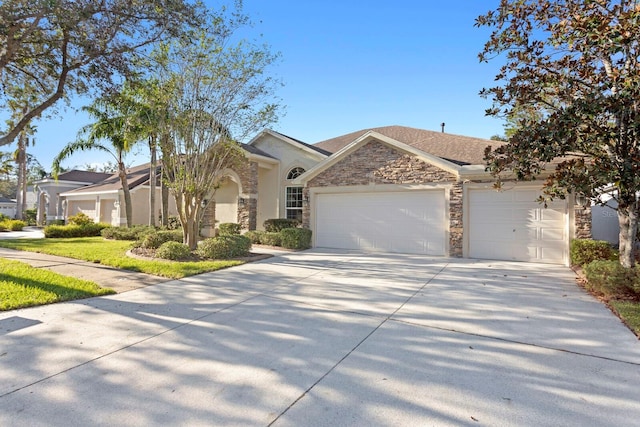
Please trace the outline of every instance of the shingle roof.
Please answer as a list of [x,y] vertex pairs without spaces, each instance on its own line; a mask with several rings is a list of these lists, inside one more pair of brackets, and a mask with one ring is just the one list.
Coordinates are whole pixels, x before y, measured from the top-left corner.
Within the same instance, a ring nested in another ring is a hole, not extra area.
[[[98,183],[69,191],[67,194],[71,193],[76,194],[100,192],[116,191],[121,189],[122,187],[118,173],[114,173]],[[137,166],[127,169],[127,177],[129,189],[132,189],[138,186],[149,182],[149,176],[150,162],[142,165]]]
[[261,150],[260,149],[248,144],[241,144],[241,147],[246,151],[252,154],[255,154],[267,157],[276,159],[273,156]]
[[408,127],[400,126],[386,126],[374,128],[364,129],[316,143],[314,146],[333,153],[337,152],[369,131],[374,131],[425,152],[460,165],[477,164],[484,164],[484,149],[490,145],[494,148],[503,144],[503,142],[482,139]]
[[[113,175],[109,173],[94,172],[79,170],[71,170],[66,172],[60,173],[58,176],[58,180],[63,181],[72,181],[86,183],[90,183],[94,184],[99,182]],[[52,176],[47,178],[52,179]]]

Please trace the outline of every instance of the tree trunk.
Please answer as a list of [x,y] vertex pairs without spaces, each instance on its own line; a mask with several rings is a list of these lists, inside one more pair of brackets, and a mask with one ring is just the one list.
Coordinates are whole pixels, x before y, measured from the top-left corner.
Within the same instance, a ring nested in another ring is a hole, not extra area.
[[635,266],[635,249],[638,226],[638,211],[635,202],[630,203],[621,197],[619,201],[618,210],[618,216],[620,229],[619,238],[619,256],[620,264],[626,268],[631,268]]
[[24,215],[24,208],[26,196],[26,139],[27,137],[24,131],[20,133],[18,140],[18,146],[15,159],[18,166],[17,180],[16,211],[14,217],[17,219],[22,220]]
[[155,227],[156,223],[156,207],[155,209],[156,201],[156,171],[157,167],[156,150],[156,142],[154,136],[149,138],[150,153],[151,157],[150,163],[150,173],[149,177],[150,183],[149,206],[149,225]]
[[124,197],[125,211],[127,226],[129,229],[132,225],[132,210],[131,197],[127,177],[126,170],[123,163],[119,163],[119,176],[121,181]]

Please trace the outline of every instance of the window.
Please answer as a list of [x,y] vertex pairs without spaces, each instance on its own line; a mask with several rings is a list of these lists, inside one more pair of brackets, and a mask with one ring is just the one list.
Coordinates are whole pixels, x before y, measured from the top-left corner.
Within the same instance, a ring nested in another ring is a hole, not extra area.
[[[285,210],[287,219],[293,219],[302,220],[303,194],[303,187],[293,186],[288,186],[285,190]],[[305,169],[301,167],[294,167],[287,172],[286,180],[292,180],[305,173]]]
[[294,167],[288,172],[287,176],[287,180],[292,180],[298,177],[304,173],[305,171],[303,168],[299,167]]
[[302,220],[303,194],[303,187],[286,187],[286,219],[293,219]]

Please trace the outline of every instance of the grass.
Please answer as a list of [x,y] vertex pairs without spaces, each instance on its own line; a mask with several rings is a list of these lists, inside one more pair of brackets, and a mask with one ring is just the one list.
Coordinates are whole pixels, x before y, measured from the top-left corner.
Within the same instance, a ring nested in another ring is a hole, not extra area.
[[637,302],[613,300],[608,302],[615,310],[630,329],[632,329],[640,338],[640,303]]
[[177,262],[136,259],[127,256],[126,252],[131,246],[131,241],[106,240],[101,237],[86,237],[82,238],[17,239],[13,240],[0,240],[0,247],[41,253],[66,257],[88,261],[127,270],[135,271],[175,279],[212,271],[244,263],[242,261],[230,260],[197,261],[189,262]]
[[35,268],[21,262],[0,259],[0,311],[53,303],[116,293],[112,289],[101,288],[93,282],[64,276],[47,270]]

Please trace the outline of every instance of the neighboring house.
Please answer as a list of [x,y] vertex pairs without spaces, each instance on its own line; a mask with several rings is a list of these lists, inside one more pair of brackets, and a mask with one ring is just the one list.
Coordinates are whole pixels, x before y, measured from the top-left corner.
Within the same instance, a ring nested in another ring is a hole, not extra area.
[[[67,217],[81,212],[92,218],[97,222],[102,222],[117,226],[126,225],[126,213],[124,207],[124,195],[119,174],[114,172],[93,185],[83,186],[60,194],[65,200]],[[127,169],[127,179],[132,201],[132,224],[148,224],[150,216],[149,208],[150,186],[150,164],[148,163]],[[160,223],[161,213],[161,187],[158,179],[156,190],[156,210],[155,215],[156,223]],[[170,197],[169,211],[171,215],[176,215],[175,202]],[[160,167],[156,176],[159,177]]]
[[108,178],[112,174],[92,172],[77,170],[71,170],[58,175],[58,180],[50,176],[34,182],[37,195],[37,199],[36,203],[38,211],[37,212],[38,223],[41,224],[45,222],[50,223],[56,220],[64,220],[67,216],[64,207],[62,194],[68,191],[85,186],[94,184]]
[[14,218],[16,210],[17,205],[15,200],[10,199],[0,195],[0,214],[10,218]]

